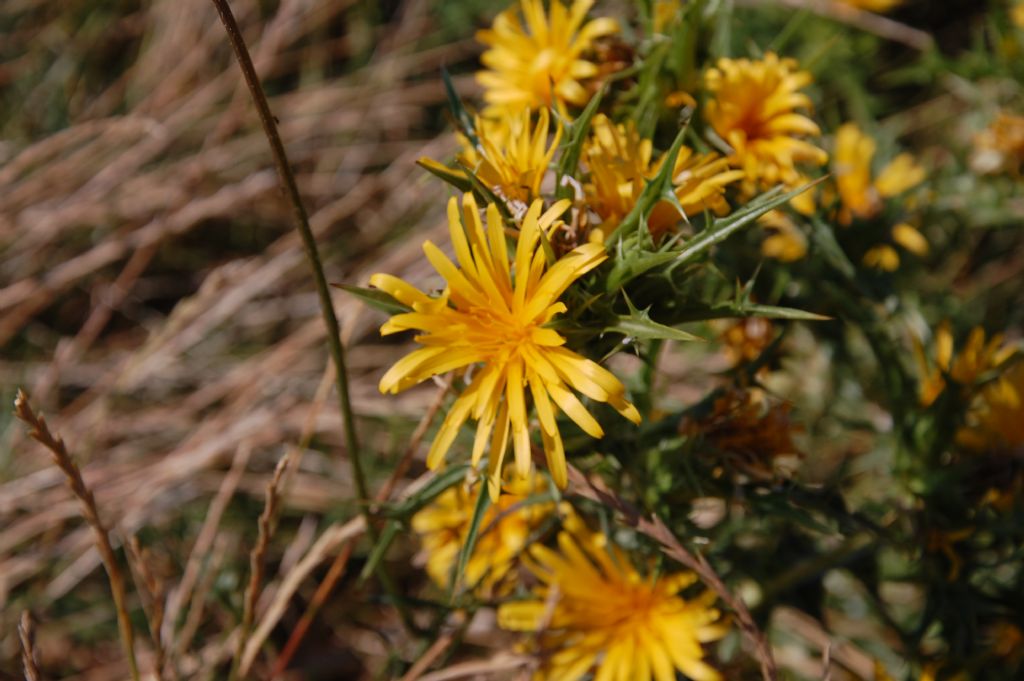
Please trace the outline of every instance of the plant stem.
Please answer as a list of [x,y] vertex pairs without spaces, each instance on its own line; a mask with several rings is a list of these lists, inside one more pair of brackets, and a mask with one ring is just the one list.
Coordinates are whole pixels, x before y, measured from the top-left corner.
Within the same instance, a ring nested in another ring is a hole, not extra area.
[[[340,331],[315,239],[273,115],[239,28],[227,0],[212,0],[219,14],[258,112],[265,134],[270,146],[281,185],[292,207],[296,228],[299,232],[315,282],[322,314],[327,330],[327,341],[330,354],[336,368],[335,377],[348,452],[360,510],[366,522],[366,533],[372,543],[376,542],[377,534],[372,523],[367,484],[362,464],[351,403],[344,349],[341,340]],[[381,562],[375,571],[383,587],[389,594],[407,628],[412,626],[411,618],[398,594],[394,593],[394,585]]]
[[[270,145],[276,168],[283,189],[292,207],[296,228],[300,234],[315,282],[322,314],[327,330],[327,341],[330,354],[336,367],[335,378],[344,425],[345,437],[360,506],[365,509],[368,498],[365,476],[362,466],[350,397],[344,350],[341,340],[340,331],[316,242],[278,131],[276,123],[241,33],[227,0],[212,0],[221,18],[258,112],[267,139]],[[368,522],[368,533],[373,533]]]

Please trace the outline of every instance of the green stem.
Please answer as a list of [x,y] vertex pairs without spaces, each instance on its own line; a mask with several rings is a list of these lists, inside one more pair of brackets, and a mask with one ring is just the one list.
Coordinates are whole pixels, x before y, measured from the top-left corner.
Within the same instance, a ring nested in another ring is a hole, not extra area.
[[[366,521],[366,533],[371,542],[375,543],[377,538],[370,511],[368,489],[361,459],[350,395],[344,349],[337,320],[314,235],[272,113],[242,35],[227,0],[212,0],[219,14],[260,118],[271,151],[282,188],[291,205],[296,228],[300,234],[316,287],[322,314],[327,330],[328,349],[336,369],[335,377],[348,452],[360,510]],[[411,618],[405,610],[403,601],[394,592],[394,582],[386,575],[383,564],[377,564],[377,576],[395,604],[404,623],[411,624]],[[249,633],[242,631],[243,638]]]

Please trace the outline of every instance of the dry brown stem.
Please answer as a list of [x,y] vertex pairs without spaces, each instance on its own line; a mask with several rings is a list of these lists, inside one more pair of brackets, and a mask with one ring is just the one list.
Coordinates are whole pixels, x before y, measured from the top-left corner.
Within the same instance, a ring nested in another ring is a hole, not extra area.
[[134,650],[134,634],[127,609],[125,583],[106,529],[101,519],[92,491],[87,487],[77,466],[70,456],[62,439],[51,433],[43,417],[33,411],[24,392],[19,389],[15,402],[15,415],[29,427],[29,436],[41,444],[51,453],[54,464],[64,473],[68,486],[80,502],[82,514],[93,530],[96,545],[106,569],[115,605],[119,627],[132,678],[139,681],[139,673]]
[[29,610],[22,611],[18,627],[19,638],[21,643],[23,667],[26,681],[41,681],[42,677],[36,663],[36,654],[34,646],[34,625]]
[[156,679],[160,681],[164,678],[164,668],[167,660],[166,651],[161,638],[161,625],[164,617],[165,591],[163,582],[155,576],[150,568],[148,551],[142,548],[137,536],[132,535],[127,543],[129,562],[137,592],[144,595],[143,600],[144,609],[152,641],[154,654],[153,673]]

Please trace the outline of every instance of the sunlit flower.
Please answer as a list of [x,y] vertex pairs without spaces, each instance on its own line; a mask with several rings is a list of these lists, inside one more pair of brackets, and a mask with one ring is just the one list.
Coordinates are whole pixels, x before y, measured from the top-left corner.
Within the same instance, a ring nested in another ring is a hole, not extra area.
[[539,581],[530,600],[502,604],[498,613],[499,625],[505,629],[537,633],[541,665],[535,678],[543,680],[575,681],[596,668],[594,679],[632,679],[638,681],[674,681],[677,670],[697,681],[721,680],[721,675],[703,660],[702,644],[723,637],[726,628],[719,622],[720,613],[713,607],[714,593],[708,592],[689,600],[679,594],[697,581],[692,573],[645,577],[637,571],[625,553],[609,543],[604,535],[578,529],[574,533],[563,532],[558,537],[559,553],[536,543],[528,551],[532,560],[523,562]]
[[[971,165],[976,172],[986,173],[1009,172],[1015,174],[1020,174],[1024,161],[1024,117],[1010,114],[1006,112],[1000,112],[988,128],[975,136]],[[1024,16],[1024,3],[1018,6]]]
[[685,436],[698,437],[714,447],[731,470],[759,480],[768,480],[787,475],[789,467],[801,456],[791,437],[800,429],[791,418],[792,404],[773,401],[761,389],[730,389],[716,399],[710,414],[684,420],[680,429]]
[[[517,558],[526,547],[531,535],[555,509],[554,503],[523,503],[532,495],[543,493],[546,484],[541,476],[531,476],[523,480],[511,479],[505,483],[505,493],[484,512],[473,553],[466,563],[464,578],[466,584],[482,597],[491,597],[508,591],[513,582],[508,578]],[[467,538],[478,497],[484,486],[478,485],[471,490],[460,484],[447,490],[433,502],[412,517],[412,529],[420,535],[427,557],[426,570],[438,587],[446,588],[460,552]]]
[[840,2],[865,10],[878,13],[882,13],[887,12],[902,4],[905,0],[840,0]]
[[579,246],[548,267],[541,244],[541,233],[549,229],[570,204],[563,200],[541,215],[542,201],[533,202],[523,218],[513,260],[510,264],[501,216],[494,205],[488,205],[486,230],[472,194],[464,195],[461,212],[455,197],[447,204],[450,232],[458,266],[430,241],[422,246],[429,261],[448,283],[440,297],[430,297],[401,279],[385,274],[374,274],[370,282],[413,310],[393,317],[380,328],[383,335],[414,329],[422,332],[414,339],[423,346],[397,362],[381,377],[380,392],[396,393],[439,374],[476,366],[464,392],[452,405],[430,448],[426,464],[433,469],[440,465],[463,424],[470,418],[478,422],[471,460],[477,464],[490,443],[488,482],[492,499],[499,495],[502,464],[510,437],[514,446],[516,474],[525,478],[532,469],[527,390],[540,423],[540,432],[551,476],[560,487],[566,486],[567,474],[563,445],[556,422],[556,406],[592,437],[602,438],[604,431],[572,391],[609,404],[634,423],[641,421],[638,411],[625,398],[625,386],[606,369],[564,347],[565,339],[546,324],[567,308],[558,299],[574,281],[608,258],[602,245],[590,243]]
[[[592,121],[592,133],[584,147],[583,156],[590,174],[590,181],[583,186],[589,205],[602,219],[601,229],[606,232],[613,229],[632,210],[644,189],[647,181],[657,175],[664,161],[664,156],[652,164],[652,141],[641,137],[632,121],[615,125],[604,114],[598,114]],[[713,153],[700,155],[683,145],[677,157],[672,180],[674,193],[686,217],[698,215],[706,210],[721,215],[730,210],[724,195],[726,185],[744,177],[742,172],[729,170],[728,161]],[[657,236],[669,230],[684,218],[670,201],[660,201],[644,218],[651,233]]]
[[513,6],[497,16],[491,29],[479,31],[476,38],[489,47],[480,58],[487,70],[478,72],[477,80],[485,88],[484,97],[489,106],[488,115],[508,109],[556,107],[563,110],[565,104],[584,105],[589,95],[580,81],[593,77],[599,73],[598,66],[582,57],[591,48],[595,39],[618,31],[618,24],[612,18],[599,18],[583,23],[594,0],[574,0],[570,8],[566,8],[560,0],[552,0],[549,17],[545,12],[542,0],[521,0],[522,21]]
[[705,73],[705,85],[713,97],[707,104],[707,118],[714,130],[732,148],[731,163],[743,169],[746,177],[745,190],[747,194],[779,184],[794,188],[806,181],[797,164],[824,165],[828,159],[826,152],[801,138],[820,135],[819,126],[798,110],[811,108],[810,98],[800,90],[812,82],[811,73],[799,70],[794,59],[781,59],[771,51],[760,60],[722,58]]
[[895,197],[920,184],[925,179],[925,172],[908,153],[900,154],[882,169],[877,178],[873,178],[872,163],[876,150],[876,143],[871,137],[864,133],[852,122],[841,126],[837,132],[833,157],[833,173],[841,202],[839,219],[842,224],[850,224],[854,218],[869,219],[881,213],[884,199]]
[[757,222],[765,228],[767,233],[762,243],[762,254],[766,257],[773,258],[782,262],[793,262],[801,259],[807,254],[807,241],[806,237],[789,216],[778,210],[772,210],[761,217]]
[[969,407],[965,425],[957,434],[957,442],[972,450],[993,452],[1010,451],[1024,447],[1024,362],[1016,362],[996,379],[983,386]]
[[[529,110],[523,109],[494,119],[476,117],[474,126],[478,144],[474,145],[465,135],[457,135],[463,150],[456,158],[464,167],[471,169],[482,183],[501,197],[525,205],[540,194],[541,185],[561,138],[561,127],[557,125],[553,139],[549,145],[549,114],[547,109],[540,109],[536,125],[531,127],[531,115]],[[419,159],[422,165],[450,172],[446,167],[431,159]]]
[[936,330],[934,337],[934,360],[929,361],[922,344],[916,338],[914,342],[915,355],[919,371],[919,400],[923,406],[930,406],[945,389],[947,375],[962,390],[970,390],[981,375],[1002,365],[1013,355],[1014,348],[1004,345],[1002,335],[993,336],[987,344],[984,328],[974,327],[960,351],[954,357],[954,339],[948,323],[943,323]]

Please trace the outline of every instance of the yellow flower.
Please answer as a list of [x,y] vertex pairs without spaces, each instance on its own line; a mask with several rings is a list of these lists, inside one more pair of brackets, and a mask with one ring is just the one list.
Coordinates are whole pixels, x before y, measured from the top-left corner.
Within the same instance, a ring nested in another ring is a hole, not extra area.
[[905,153],[899,155],[882,170],[877,179],[872,179],[871,165],[876,149],[876,142],[863,132],[853,122],[842,125],[836,135],[835,150],[833,158],[833,173],[842,205],[839,215],[840,223],[849,225],[854,217],[864,219],[875,217],[882,210],[882,199],[894,197],[920,184],[925,178],[925,170],[915,163],[910,155]]
[[872,12],[881,13],[887,12],[903,3],[903,0],[839,0],[846,4],[851,5],[860,9],[867,10]]
[[[523,504],[530,496],[544,492],[545,484],[541,476],[532,476],[524,480],[511,480],[506,486],[506,493],[484,513],[474,549],[466,564],[464,578],[466,583],[484,598],[507,592],[513,582],[507,578],[518,556],[526,547],[530,536],[555,508],[553,503]],[[421,537],[427,556],[426,571],[439,587],[447,587],[455,563],[468,534],[478,497],[482,490],[482,484],[469,491],[461,484],[447,490],[432,503],[413,516],[412,527]]]
[[1011,21],[1019,28],[1024,29],[1024,2],[1018,2],[1011,8],[1010,13]]
[[[474,126],[478,142],[476,147],[462,134],[457,135],[464,150],[456,157],[460,163],[473,171],[482,183],[501,197],[525,205],[540,194],[541,185],[561,138],[561,127],[557,125],[553,141],[548,145],[549,114],[547,109],[541,109],[535,126],[531,128],[530,110],[522,109],[496,119],[476,117]],[[430,159],[422,158],[420,164],[450,173],[448,168]]]
[[604,535],[592,533],[583,528],[572,533],[562,532],[558,539],[560,553],[538,544],[530,548],[531,561],[522,561],[540,582],[530,600],[505,603],[498,609],[499,626],[514,631],[539,632],[538,643],[544,660],[535,678],[541,680],[576,681],[597,666],[594,678],[603,681],[615,679],[674,681],[676,670],[697,681],[721,680],[721,674],[704,662],[701,644],[720,639],[725,633],[711,591],[688,601],[678,594],[697,580],[690,572],[657,577],[641,575],[622,551],[610,545]]
[[579,80],[595,77],[600,71],[595,64],[582,58],[583,53],[590,49],[595,39],[618,31],[618,24],[611,18],[598,18],[584,24],[584,19],[594,0],[575,0],[568,9],[558,0],[552,0],[548,18],[541,0],[521,0],[520,5],[525,27],[513,7],[497,16],[491,29],[479,31],[476,38],[490,47],[480,58],[487,70],[478,72],[477,80],[485,89],[484,98],[488,105],[487,114],[525,107],[531,109],[555,107],[564,112],[565,104],[584,105],[589,95]]
[[[615,125],[603,114],[599,114],[592,120],[592,132],[584,147],[583,154],[591,179],[584,187],[589,206],[602,218],[601,231],[607,232],[615,228],[634,207],[649,180],[661,170],[664,157],[652,164],[652,140],[641,138],[632,121]],[[729,211],[724,195],[726,185],[743,177],[743,172],[729,170],[728,161],[713,153],[700,156],[685,146],[680,149],[674,168],[673,190],[686,216],[696,215],[708,210],[720,215]],[[655,238],[674,227],[683,217],[669,201],[660,201],[645,218],[648,228]]]
[[478,365],[461,396],[452,405],[430,448],[426,464],[433,469],[440,465],[463,424],[470,418],[478,422],[471,460],[476,465],[490,442],[488,485],[492,498],[498,498],[502,465],[509,438],[513,443],[518,477],[527,477],[532,467],[527,402],[527,388],[539,421],[542,440],[552,478],[560,488],[566,486],[567,474],[563,445],[556,422],[556,406],[593,437],[601,438],[604,431],[571,390],[610,404],[633,423],[641,421],[638,411],[625,398],[625,388],[619,380],[600,365],[565,348],[565,339],[546,324],[567,308],[558,299],[574,281],[602,263],[608,255],[600,244],[581,244],[548,268],[540,237],[570,205],[568,201],[559,202],[541,216],[542,201],[534,201],[523,218],[513,260],[510,264],[502,220],[495,205],[488,205],[486,231],[472,194],[464,195],[461,212],[454,196],[447,205],[450,231],[458,266],[429,241],[422,246],[427,258],[448,283],[440,297],[430,297],[401,279],[385,274],[374,274],[370,282],[413,310],[393,317],[381,327],[381,335],[415,329],[423,332],[414,339],[424,346],[398,361],[380,380],[379,391],[396,393],[439,374]]
[[957,433],[956,439],[958,443],[972,450],[994,452],[1015,450],[1024,446],[1024,362],[1017,362],[996,379],[982,388],[968,409],[966,426]]
[[773,209],[760,218],[759,223],[769,232],[762,243],[762,254],[766,257],[774,258],[782,262],[792,262],[802,259],[807,253],[807,239],[794,222],[784,212]]
[[[985,173],[1007,172],[1019,174],[1024,163],[1024,117],[1012,115],[1001,111],[990,126],[974,137],[974,149],[971,160],[972,167],[976,172]],[[1024,4],[1018,6],[1024,16]]]
[[806,180],[797,168],[797,164],[824,165],[828,159],[826,152],[800,137],[820,135],[819,126],[797,110],[811,108],[810,97],[799,91],[813,81],[809,72],[797,70],[796,60],[780,58],[770,51],[760,60],[723,58],[705,73],[705,85],[714,97],[707,105],[707,118],[714,130],[732,148],[731,163],[742,168],[746,175],[745,192],[752,195],[759,189],[781,184],[792,188]]
[[1012,356],[1014,351],[1012,347],[1003,345],[1003,337],[997,334],[986,344],[985,331],[980,327],[973,328],[960,352],[954,357],[954,343],[952,334],[948,323],[942,323],[936,331],[934,341],[934,366],[927,358],[922,344],[915,338],[914,348],[920,376],[919,397],[922,406],[930,406],[945,389],[947,374],[959,388],[969,390],[983,373],[993,370],[1003,364]]

